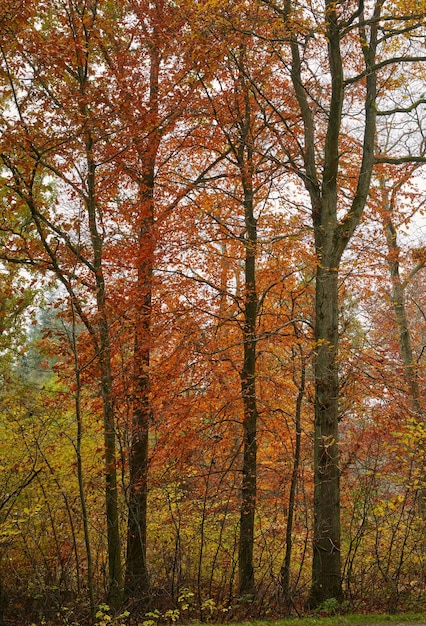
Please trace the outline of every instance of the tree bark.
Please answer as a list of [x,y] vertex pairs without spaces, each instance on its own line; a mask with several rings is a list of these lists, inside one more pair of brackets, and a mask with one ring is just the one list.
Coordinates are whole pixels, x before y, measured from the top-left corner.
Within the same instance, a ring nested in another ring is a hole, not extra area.
[[105,479],[106,487],[105,498],[107,529],[109,580],[108,600],[114,606],[120,603],[122,587],[121,547],[119,531],[118,499],[117,488],[117,469],[115,419],[112,384],[111,359],[111,351],[106,296],[106,287],[103,270],[103,246],[102,239],[98,231],[95,185],[95,178],[96,166],[92,154],[93,142],[89,132],[85,138],[86,145],[88,173],[86,202],[93,253],[93,263],[96,285],[97,323],[99,338],[99,355],[101,386],[101,392],[103,404],[105,467]]
[[138,153],[142,167],[142,175],[137,181],[139,188],[139,219],[137,227],[137,267],[133,383],[133,413],[129,470],[127,556],[125,582],[125,595],[129,598],[133,598],[145,604],[150,596],[150,582],[147,563],[147,525],[149,446],[149,427],[152,416],[152,407],[150,395],[150,369],[153,272],[155,247],[154,223],[155,219],[155,202],[154,198],[156,161],[161,137],[159,125],[159,103],[158,99],[160,60],[159,30],[161,22],[161,8],[157,4],[158,20],[154,25],[153,40],[150,50],[149,117],[152,129]]
[[255,594],[255,585],[253,559],[254,547],[254,534],[257,488],[257,432],[258,412],[256,386],[256,364],[257,350],[256,331],[258,308],[258,299],[256,281],[257,223],[254,212],[253,167],[253,149],[251,145],[251,125],[250,94],[240,67],[240,85],[241,93],[236,94],[242,98],[244,108],[241,123],[241,137],[236,154],[241,176],[246,237],[245,236],[244,297],[243,347],[243,364],[241,372],[241,387],[244,412],[243,423],[243,456],[239,546],[239,589],[240,595]]
[[338,279],[341,257],[361,218],[369,191],[373,167],[376,132],[376,77],[375,60],[379,19],[383,0],[376,0],[368,34],[362,2],[353,17],[359,17],[358,31],[366,69],[364,136],[359,170],[351,205],[342,219],[338,220],[340,149],[342,115],[345,93],[341,44],[344,21],[340,22],[337,4],[331,0],[326,0],[324,17],[326,26],[327,56],[331,90],[328,105],[328,118],[322,152],[318,148],[313,110],[310,97],[310,85],[305,81],[302,66],[305,61],[306,39],[300,41],[291,18],[293,7],[291,0],[286,0],[282,13],[288,27],[292,60],[291,78],[304,130],[303,167],[298,171],[310,196],[315,248],[317,258],[315,304],[315,336],[316,346],[315,369],[314,468],[314,527],[312,581],[310,604],[315,607],[331,597],[340,600],[342,596],[340,542],[340,481],[338,447],[338,403],[339,389],[337,356],[338,352]]
[[[99,338],[98,347],[98,356],[100,367],[100,383],[103,411],[103,426],[105,465],[105,502],[107,533],[108,573],[109,578],[108,601],[115,607],[121,602],[123,575],[121,560],[121,547],[119,525],[117,481],[116,434],[115,416],[113,395],[112,364],[109,320],[107,302],[107,289],[104,272],[103,249],[103,239],[99,229],[99,209],[97,199],[97,183],[96,179],[97,167],[94,151],[95,143],[91,129],[94,123],[90,109],[87,104],[87,95],[89,76],[91,43],[90,38],[91,28],[83,28],[85,46],[76,47],[77,71],[75,75],[77,79],[80,93],[79,109],[84,121],[82,128],[82,138],[84,142],[87,172],[86,176],[84,198],[87,212],[93,259],[92,263],[95,282],[96,316],[97,334]],[[80,28],[78,12],[73,5],[70,15],[70,27],[76,40]],[[96,9],[89,15],[92,26],[96,17]]]
[[338,335],[338,272],[334,264],[325,265],[323,258],[318,265],[316,276],[316,315],[315,330],[316,350],[314,370],[315,374],[315,416],[314,439],[314,528],[313,551],[313,577],[311,593],[311,602],[314,606],[329,598],[341,599],[340,548],[340,481],[338,443],[338,403],[339,387],[337,367]]
[[[296,503],[296,494],[300,462],[301,446],[301,438],[302,432],[301,428],[302,408],[303,399],[305,394],[306,376],[306,368],[305,359],[302,352],[302,348],[299,345],[301,356],[301,367],[300,380],[298,384],[298,392],[296,401],[295,418],[295,446],[292,473],[290,483],[290,487],[286,531],[285,552],[284,561],[280,571],[281,587],[285,598],[292,602],[290,591],[290,569],[292,556],[293,540],[293,526]],[[296,375],[294,372],[293,377],[294,382],[296,385]],[[295,357],[293,353],[294,368],[296,368]],[[296,334],[297,336],[297,329],[295,329]]]
[[[388,250],[388,263],[392,284],[391,299],[398,331],[398,342],[400,355],[404,368],[404,373],[408,391],[410,411],[413,417],[420,422],[424,422],[424,415],[421,400],[421,396],[416,365],[413,354],[411,333],[405,303],[405,291],[406,285],[401,278],[399,261],[400,261],[399,249],[397,241],[397,233],[392,218],[392,205],[386,197],[387,213],[384,219],[384,225]],[[426,520],[426,487],[419,487],[416,494],[419,514],[422,519]],[[421,465],[420,470],[423,477],[425,474],[425,467]],[[420,264],[415,271],[421,268],[424,264]],[[423,545],[426,546],[426,537]]]
[[133,409],[129,466],[128,513],[127,551],[125,582],[125,594],[127,598],[133,598],[144,603],[150,596],[150,583],[146,558],[147,522],[149,427],[152,416],[152,409],[150,395],[150,369],[153,253],[153,200],[152,193],[153,177],[150,176],[152,183],[144,192],[141,204],[142,210],[148,213],[140,227],[138,238],[138,263],[136,292],[137,296],[135,325],[133,379]]
[[419,386],[413,354],[411,336],[405,305],[405,288],[399,272],[399,250],[397,242],[397,234],[390,215],[385,221],[385,225],[386,237],[389,255],[388,262],[392,285],[391,299],[398,331],[400,357],[403,363],[406,381],[409,392],[410,406],[412,413],[416,416],[420,416],[422,411],[421,407]]
[[243,441],[242,494],[240,514],[239,561],[239,590],[241,595],[254,593],[254,571],[253,562],[254,540],[254,524],[256,503],[257,481],[257,424],[258,414],[256,390],[256,340],[257,296],[255,278],[255,255],[256,225],[253,216],[249,228],[250,232],[246,246],[245,273],[245,290],[246,300],[244,314],[244,357],[241,375],[241,385],[244,410],[243,429]]

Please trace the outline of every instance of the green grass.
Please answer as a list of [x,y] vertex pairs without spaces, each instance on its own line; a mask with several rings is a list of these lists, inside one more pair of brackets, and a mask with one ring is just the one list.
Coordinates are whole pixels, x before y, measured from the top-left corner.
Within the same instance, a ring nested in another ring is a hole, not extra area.
[[[391,614],[384,613],[378,614],[358,614],[336,615],[327,617],[315,615],[305,617],[297,618],[253,620],[240,622],[232,622],[226,626],[355,626],[398,624],[426,624],[426,612],[421,613],[413,613]],[[206,626],[206,623],[195,622],[191,622],[191,626]]]
[[232,624],[232,626],[261,626],[353,626],[371,624],[397,624],[422,623],[426,624],[426,613],[417,613],[389,614],[384,613],[380,614],[356,614],[338,615],[327,617],[314,616],[299,618],[272,620],[256,620],[239,624]]

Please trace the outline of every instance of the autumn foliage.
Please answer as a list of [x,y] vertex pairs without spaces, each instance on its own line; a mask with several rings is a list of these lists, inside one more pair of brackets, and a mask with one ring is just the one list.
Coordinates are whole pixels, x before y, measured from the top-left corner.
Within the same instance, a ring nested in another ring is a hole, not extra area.
[[0,431],[3,453],[0,463],[0,616],[17,615],[22,624],[44,619],[49,623],[95,623],[99,604],[148,626],[164,621],[300,614],[306,607],[325,612],[342,608],[395,610],[421,607],[426,597],[424,386],[426,298],[424,222],[425,107],[424,2],[293,2],[289,0],[59,0],[4,0],[0,8]]

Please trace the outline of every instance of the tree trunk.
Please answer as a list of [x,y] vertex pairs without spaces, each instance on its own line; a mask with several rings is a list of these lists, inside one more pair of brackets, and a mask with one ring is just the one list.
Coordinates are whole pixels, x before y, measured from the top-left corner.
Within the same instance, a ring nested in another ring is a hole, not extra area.
[[150,368],[153,258],[154,248],[153,223],[154,219],[153,192],[154,177],[152,172],[147,178],[141,194],[141,212],[144,216],[138,232],[138,262],[136,296],[133,380],[133,409],[129,466],[128,516],[127,554],[125,584],[125,594],[127,598],[133,598],[146,603],[150,593],[150,584],[146,556],[147,528],[148,462],[149,425],[152,417],[152,409],[150,395]]
[[243,332],[243,365],[241,373],[241,386],[244,412],[243,425],[243,456],[239,546],[239,595],[255,594],[253,557],[254,547],[254,527],[257,486],[257,428],[258,414],[256,388],[256,330],[258,307],[256,280],[257,222],[254,216],[252,147],[246,143],[250,132],[250,96],[242,79],[242,84],[244,91],[245,113],[243,136],[238,151],[238,157],[244,196],[243,204],[246,230],[245,251],[244,321]]
[[77,342],[77,327],[76,322],[75,309],[71,301],[72,323],[72,332],[70,340],[74,361],[74,372],[76,385],[74,398],[77,429],[77,434],[75,446],[76,459],[77,463],[77,475],[80,501],[82,518],[84,539],[87,563],[87,587],[89,600],[91,624],[96,624],[96,609],[95,602],[92,552],[90,539],[89,520],[87,510],[87,502],[84,483],[83,461],[82,454],[83,430],[82,401],[81,397],[82,393],[81,370]]
[[415,416],[420,416],[421,412],[420,391],[417,377],[416,366],[413,356],[411,337],[405,305],[405,287],[401,279],[399,268],[399,250],[397,242],[397,234],[390,216],[385,222],[386,237],[389,255],[388,261],[392,284],[391,300],[394,311],[398,332],[400,356],[404,366],[405,377],[409,392],[410,408]]
[[161,138],[161,130],[159,120],[159,102],[160,38],[162,2],[154,3],[157,11],[150,48],[149,101],[149,120],[151,129],[137,153],[142,167],[142,176],[136,180],[139,187],[139,220],[137,226],[137,268],[133,384],[133,415],[130,457],[129,462],[130,480],[128,496],[128,519],[127,556],[125,582],[125,595],[145,604],[150,596],[150,583],[146,557],[147,545],[148,475],[149,453],[149,427],[152,416],[152,407],[150,395],[150,360],[151,348],[152,282],[155,246],[154,224],[155,218],[155,202],[154,197],[156,160]]
[[106,486],[105,499],[107,530],[109,581],[108,599],[113,606],[118,605],[121,598],[122,582],[121,549],[119,526],[117,483],[116,437],[112,384],[111,361],[111,352],[108,317],[106,307],[106,288],[103,270],[103,249],[102,240],[98,230],[96,210],[95,179],[96,168],[92,154],[93,142],[88,132],[86,139],[88,174],[87,184],[88,190],[86,201],[93,252],[93,264],[95,272],[97,313],[97,322],[99,338],[99,357],[101,380],[101,392],[103,404],[105,468],[105,482]]
[[[301,445],[301,427],[302,405],[305,392],[306,370],[305,359],[301,353],[301,371],[298,392],[296,401],[295,420],[295,447],[290,487],[286,531],[285,554],[280,574],[281,580],[281,587],[285,598],[292,602],[290,591],[290,570],[292,553],[293,537],[293,525],[295,509],[296,493],[300,461]],[[295,354],[293,354],[294,367],[296,368],[295,358]],[[294,372],[293,379],[296,385],[296,376]],[[299,352],[303,353],[301,347]]]
[[338,437],[338,396],[339,390],[337,366],[338,334],[338,273],[334,263],[325,264],[322,258],[316,272],[316,309],[315,332],[316,347],[315,364],[315,415],[314,438],[314,530],[313,553],[313,577],[311,593],[311,605],[316,606],[326,599],[333,598],[340,600],[342,595],[340,564],[340,495]]
[[[95,156],[95,141],[92,134],[93,121],[90,109],[86,104],[89,71],[90,29],[84,31],[86,48],[77,56],[78,60],[77,77],[81,99],[79,109],[85,123],[82,125],[87,169],[85,199],[93,257],[93,269],[96,292],[96,315],[97,334],[99,339],[98,356],[100,368],[100,384],[103,408],[103,424],[105,467],[105,503],[107,530],[108,571],[109,579],[108,600],[112,606],[118,606],[121,600],[122,582],[121,547],[119,529],[117,478],[116,440],[111,357],[110,331],[107,304],[107,289],[104,272],[103,247],[104,243],[99,228],[99,210],[97,198],[97,166]],[[73,21],[76,16],[72,13],[72,30],[77,28]]]
[[242,474],[242,495],[240,515],[239,559],[239,590],[241,595],[254,593],[254,574],[253,561],[254,539],[254,523],[256,502],[257,454],[257,420],[258,414],[256,392],[256,337],[257,297],[255,279],[255,248],[256,226],[253,219],[250,227],[251,233],[251,238],[246,246],[245,277],[245,291],[246,299],[244,315],[244,358],[241,376],[242,395],[244,408],[243,431],[244,435],[243,444],[244,448]]
[[[384,222],[388,251],[388,262],[392,284],[391,299],[398,331],[399,349],[400,355],[404,368],[405,377],[409,396],[410,411],[415,419],[423,423],[424,419],[421,400],[421,395],[417,373],[417,368],[413,355],[411,334],[405,304],[405,284],[402,280],[399,269],[399,248],[397,242],[397,233],[390,213],[392,209],[387,198],[387,208],[389,213]],[[426,487],[421,487],[416,490],[419,515],[424,521],[426,517]],[[420,263],[411,274],[411,278],[416,272],[425,265]],[[422,465],[420,471],[424,478],[426,468]],[[426,546],[426,538],[423,545]]]
[[289,29],[292,60],[291,78],[303,125],[304,137],[303,157],[304,167],[300,171],[311,200],[315,247],[317,257],[315,338],[316,342],[315,377],[314,474],[314,526],[312,582],[310,602],[313,607],[332,597],[339,601],[342,596],[340,562],[340,481],[338,459],[338,395],[339,391],[337,355],[338,347],[338,275],[341,257],[361,218],[369,191],[374,159],[374,149],[376,138],[376,75],[375,60],[379,20],[383,1],[379,0],[374,4],[373,15],[367,32],[363,3],[359,5],[359,36],[365,64],[366,76],[364,135],[360,165],[351,205],[339,221],[338,215],[342,112],[345,99],[345,85],[341,47],[344,24],[338,11],[339,4],[331,0],[325,0],[325,17],[330,96],[327,105],[328,117],[324,141],[319,147],[312,104],[311,89],[304,75],[306,39],[299,38],[291,18],[295,3],[285,0],[282,14]]
[[135,395],[139,396],[133,410],[132,435],[130,457],[130,471],[128,499],[128,519],[127,552],[125,583],[125,594],[128,599],[133,598],[143,602],[149,597],[150,585],[146,559],[147,517],[148,444],[148,433],[151,410],[149,400],[149,377],[143,370],[149,367],[149,354],[140,345],[138,338],[135,339]]

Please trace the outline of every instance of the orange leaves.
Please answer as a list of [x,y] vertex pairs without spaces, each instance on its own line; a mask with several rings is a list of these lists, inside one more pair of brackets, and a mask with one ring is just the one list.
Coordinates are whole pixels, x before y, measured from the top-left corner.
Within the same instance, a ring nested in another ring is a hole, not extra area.
[[[9,0],[2,5],[3,16],[14,15],[3,30],[1,172],[1,243],[4,257],[55,275],[63,289],[49,306],[58,311],[58,329],[47,331],[37,346],[45,358],[53,359],[58,383],[44,407],[52,415],[46,451],[68,486],[65,468],[77,466],[73,445],[77,399],[83,412],[85,482],[92,509],[88,514],[96,539],[96,563],[104,563],[104,514],[96,500],[110,470],[122,472],[117,488],[121,517],[126,518],[133,442],[139,443],[149,427],[149,458],[134,473],[150,468],[148,501],[156,507],[149,520],[148,555],[159,587],[177,589],[183,580],[199,580],[199,593],[233,594],[243,458],[243,423],[258,410],[258,516],[255,523],[255,562],[266,588],[278,579],[292,475],[296,481],[294,537],[301,563],[311,532],[313,417],[315,376],[312,359],[317,346],[337,345],[337,337],[314,337],[313,326],[330,302],[315,310],[316,269],[335,253],[339,238],[350,237],[366,191],[363,163],[365,95],[367,76],[358,34],[362,26],[354,2],[334,4],[345,84],[334,103],[329,52],[331,27],[320,4],[212,0],[167,2],[127,1],[20,3]],[[405,242],[387,255],[380,220],[389,217],[390,203],[399,223],[409,224],[422,188],[412,183],[414,169],[379,164],[376,171],[387,178],[389,194],[378,184],[370,189],[368,210],[345,256],[339,281],[340,335],[338,416],[345,429],[341,442],[345,481],[344,504],[358,516],[357,496],[378,481],[386,494],[386,470],[405,475],[402,441],[395,444],[388,422],[398,426],[408,445],[415,437],[402,423],[408,406],[402,367],[398,359],[398,333],[386,300],[386,263],[399,261],[409,278],[413,263],[423,266],[425,251],[421,241],[409,250]],[[402,50],[415,24],[404,18],[402,3],[383,3],[396,16],[381,23],[379,62]],[[5,339],[27,301],[19,282],[4,274],[0,296],[0,339]],[[388,64],[378,72],[379,93],[387,110],[397,107],[409,73]],[[415,322],[416,371],[422,379],[423,273],[418,269],[408,312]],[[380,114],[383,132],[373,139],[387,141],[382,153],[413,147],[417,128],[385,122]],[[379,497],[373,496],[367,520],[384,519],[402,506],[397,497],[381,511]],[[118,459],[107,458],[102,429],[120,445]],[[393,47],[383,44],[392,38],[395,24],[408,27]],[[326,458],[337,438],[321,434]],[[336,253],[327,266],[336,271],[340,257]],[[377,22],[366,25],[365,42]],[[413,124],[415,107],[406,112]]]

